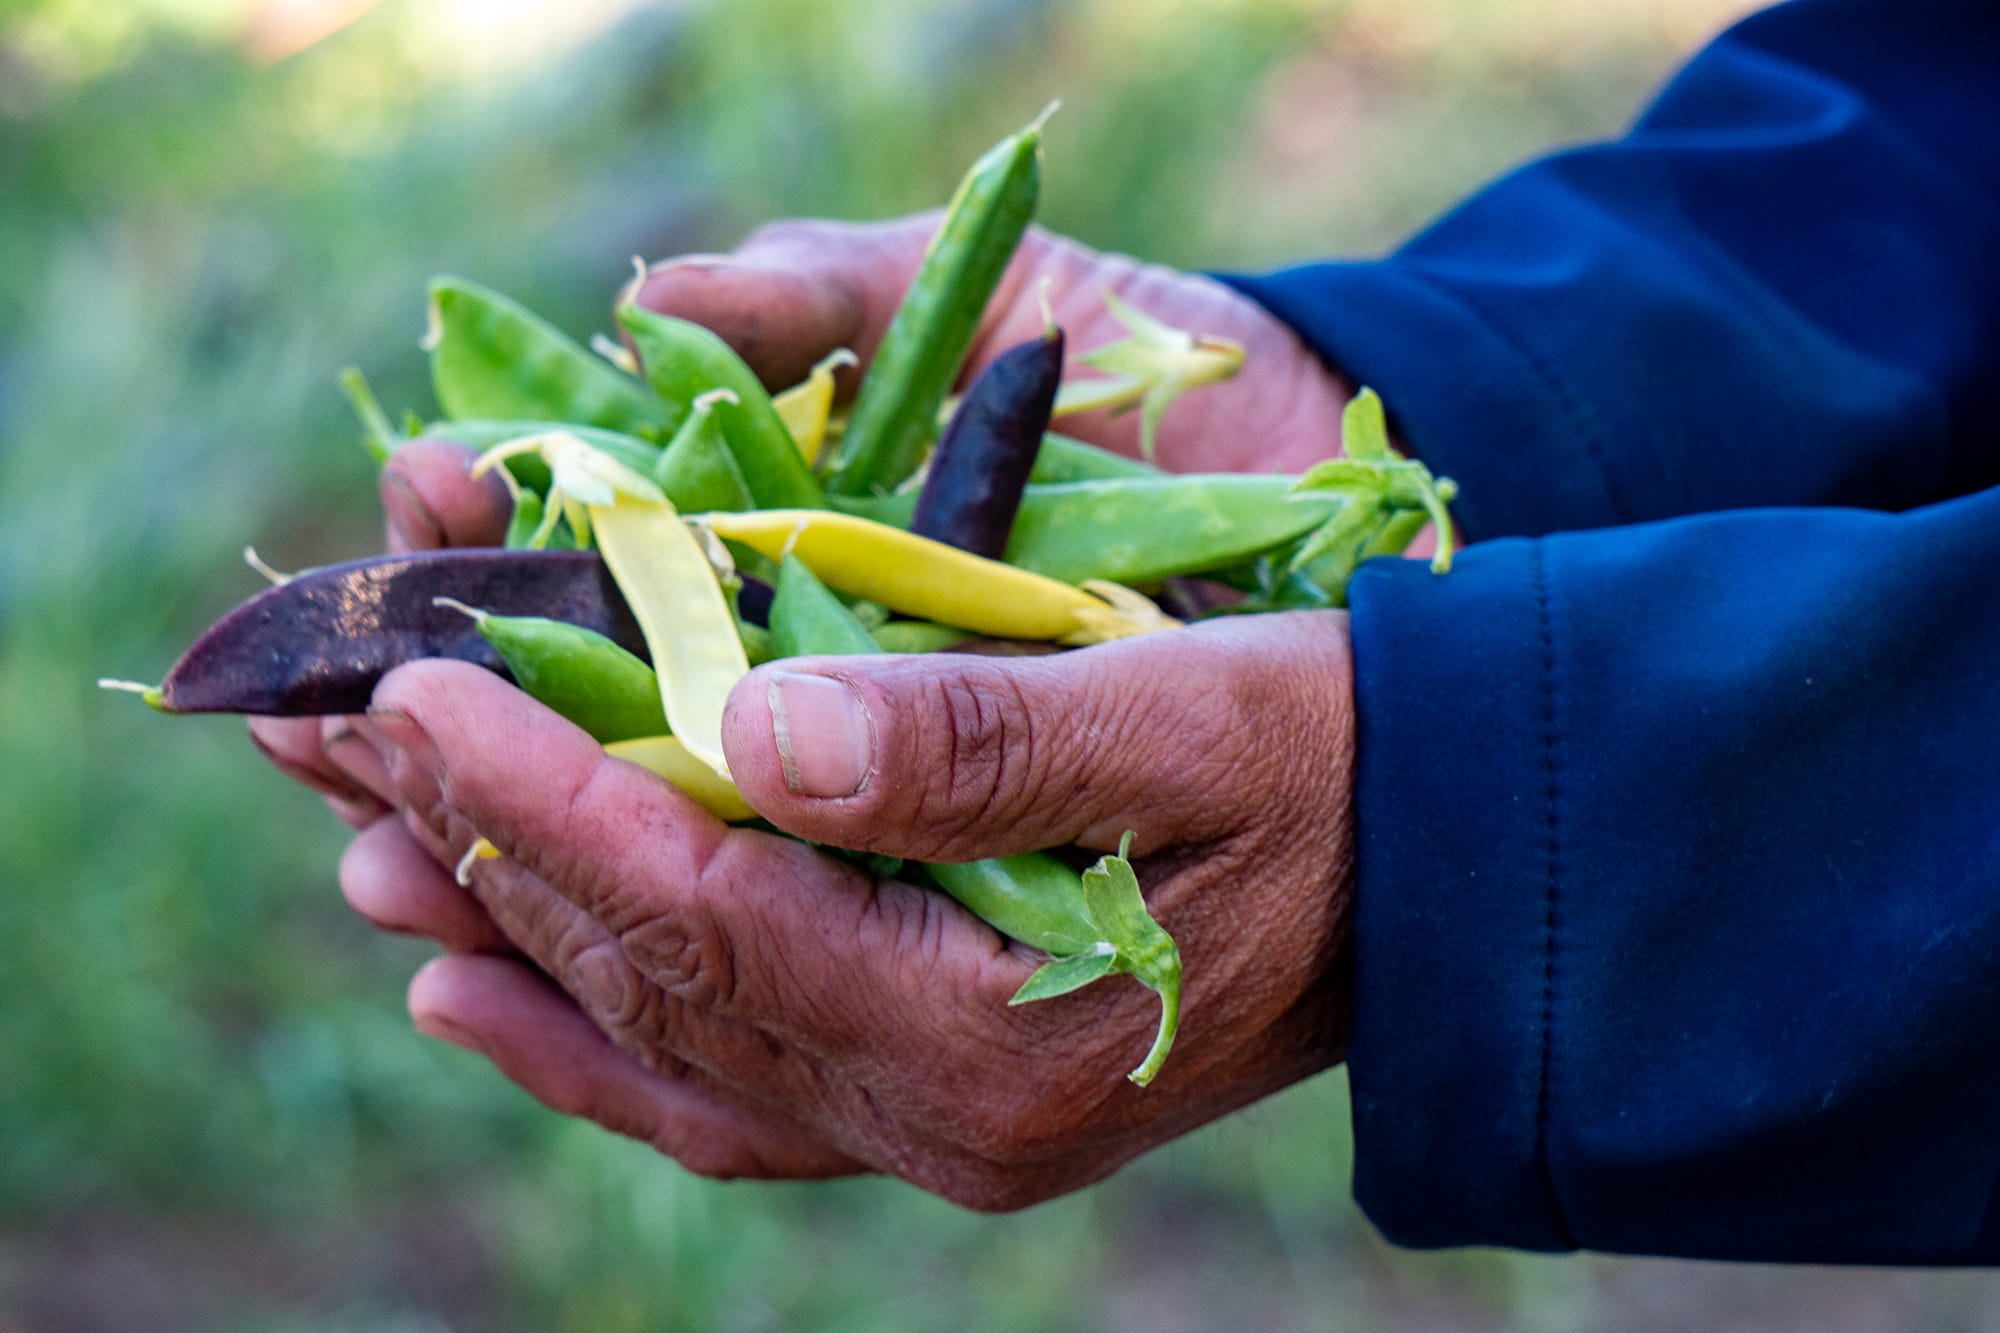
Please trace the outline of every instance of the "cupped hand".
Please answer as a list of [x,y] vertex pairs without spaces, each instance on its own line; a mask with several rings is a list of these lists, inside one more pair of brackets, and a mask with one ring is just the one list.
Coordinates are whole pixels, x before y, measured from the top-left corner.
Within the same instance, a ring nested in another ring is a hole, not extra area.
[[1141,1090],[1124,1078],[1150,1044],[1158,1002],[1127,977],[1018,1009],[1006,1001],[1040,962],[934,890],[880,880],[791,838],[722,824],[654,775],[609,756],[584,733],[488,673],[457,662],[422,662],[391,673],[359,730],[377,749],[405,817],[378,821],[355,844],[341,867],[347,897],[371,918],[461,947],[476,924],[447,869],[482,835],[504,855],[470,862],[471,894],[490,926],[528,961],[454,954],[428,965],[410,992],[419,1027],[478,1051],[543,1102],[641,1138],[704,1174],[795,1177],[880,1169],[973,1208],[1016,1208],[1098,1179],[1138,1153],[1331,1064],[1343,1053],[1352,732],[1344,615],[1304,613],[1216,622],[1036,660],[956,656],[792,659],[753,671],[732,694],[724,730],[732,773],[771,823],[817,842],[928,861],[969,859],[1073,842],[1099,849],[1136,830],[1135,862],[1154,912],[1181,945],[1186,981],[1180,1039],[1158,1080]]
[[[1172,471],[1299,471],[1338,452],[1340,411],[1354,390],[1263,307],[1217,281],[1099,251],[1038,228],[1029,229],[987,309],[968,359],[967,378],[998,353],[1044,328],[1039,293],[1045,280],[1072,357],[1127,334],[1102,300],[1107,289],[1145,313],[1192,332],[1232,338],[1246,347],[1245,366],[1235,379],[1189,393],[1166,410],[1155,460]],[[816,360],[839,346],[853,348],[866,369],[942,217],[934,212],[883,223],[853,224],[801,219],[766,226],[731,254],[688,256],[655,266],[627,292],[645,307],[708,325],[730,341],[773,389],[799,381]],[[1055,424],[1065,432],[1132,456],[1139,453],[1138,413],[1088,412],[1062,418]]]

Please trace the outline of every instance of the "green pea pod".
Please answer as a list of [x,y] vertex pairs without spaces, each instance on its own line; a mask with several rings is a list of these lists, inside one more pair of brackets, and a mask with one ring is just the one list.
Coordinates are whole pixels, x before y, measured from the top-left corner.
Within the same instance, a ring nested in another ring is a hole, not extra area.
[[651,475],[679,512],[687,513],[748,510],[755,504],[747,482],[725,440],[717,414],[718,405],[735,403],[735,394],[725,388],[698,397],[686,419],[652,465]]
[[438,601],[472,617],[481,635],[493,645],[523,691],[579,726],[603,744],[669,733],[654,669],[605,636],[584,627],[540,617],[497,615],[442,597]]
[[513,300],[480,285],[442,276],[430,284],[430,330],[427,337],[435,393],[446,414],[454,418],[531,419],[581,424],[630,433],[656,432],[672,424],[667,409],[646,388]]
[[714,410],[728,445],[759,508],[824,508],[824,496],[758,377],[724,341],[708,329],[628,303],[618,310],[618,319],[631,336],[648,379],[668,413],[670,426],[678,427],[692,411],[695,400],[715,388],[731,390],[737,401],[718,403]]
[[844,435],[825,479],[829,493],[853,496],[889,491],[910,474],[935,436],[940,409],[960,369],[983,314],[1035,210],[1039,194],[1041,130],[1054,104],[1030,125],[991,148],[966,174],[861,383]]
[[909,654],[940,651],[957,645],[977,636],[961,629],[923,620],[894,620],[875,627],[869,631],[878,645],[885,652]]
[[1055,432],[1048,432],[1044,436],[1029,476],[1029,484],[1052,484],[1137,477],[1159,477],[1161,470],[1142,460],[1118,454]]
[[1128,973],[1159,995],[1162,1014],[1153,1045],[1128,1078],[1144,1087],[1158,1072],[1175,1042],[1180,1008],[1182,967],[1176,944],[1149,914],[1128,856],[1133,833],[1125,833],[1117,853],[1105,856],[1080,875],[1050,855],[1033,853],[962,864],[932,864],[925,867],[932,880],[963,905],[1007,935],[1050,953],[1052,959],[1030,976],[1009,1003],[1020,1004],[1056,998],[1115,973]]
[[502,544],[509,549],[527,549],[541,526],[545,511],[542,495],[533,490],[521,489],[515,498],[513,511]]
[[[1009,564],[1074,584],[1095,578],[1141,588],[1175,576],[1201,574],[1233,566],[1296,539],[1327,520],[1345,501],[1341,495],[1297,495],[1292,476],[1245,474],[1153,475],[1028,486],[1017,511],[1003,559]],[[907,528],[914,510],[914,496],[835,498],[834,507],[882,523]]]
[[926,864],[927,875],[947,894],[1004,934],[1059,958],[1094,952],[1101,937],[1087,910],[1078,874],[1059,860],[1044,853],[1037,852],[964,863]]
[[772,655],[777,658],[824,654],[873,654],[883,652],[862,622],[795,556],[786,554],[781,561],[769,618]]

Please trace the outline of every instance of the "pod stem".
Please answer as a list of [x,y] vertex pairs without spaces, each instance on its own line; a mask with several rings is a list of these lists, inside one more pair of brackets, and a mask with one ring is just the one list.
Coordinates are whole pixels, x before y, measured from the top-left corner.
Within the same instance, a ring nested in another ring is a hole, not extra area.
[[145,704],[157,711],[171,714],[174,710],[165,705],[163,691],[160,686],[135,681],[113,678],[100,678],[96,683],[99,688],[107,691],[131,693],[139,696]]
[[469,605],[452,597],[439,595],[432,598],[432,605],[451,609],[462,613],[474,621],[475,625],[482,626],[491,616],[490,612]]

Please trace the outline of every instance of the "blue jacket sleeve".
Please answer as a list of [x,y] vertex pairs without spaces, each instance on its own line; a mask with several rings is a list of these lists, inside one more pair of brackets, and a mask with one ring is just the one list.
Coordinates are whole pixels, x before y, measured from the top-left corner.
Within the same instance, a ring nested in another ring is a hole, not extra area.
[[1406,562],[1374,562],[1351,587],[1359,727],[1352,1074],[1358,1199],[1388,1237],[1418,1246],[1472,1243],[1781,1260],[1953,1263],[2000,1260],[2000,596],[2000,107],[2000,6],[1933,0],[1798,0],[1746,21],[1695,60],[1623,141],[1552,157],[1501,181],[1384,261],[1316,266],[1242,283],[1342,367],[1382,390],[1415,450],[1464,484],[1463,519],[1478,544],[1446,578]]
[[1479,544],[1442,578],[1418,562],[1371,561],[1352,583],[1358,733],[1354,993],[1350,1047],[1358,1201],[1388,1237],[1411,1245],[1490,1244],[1773,1260],[1939,1263],[2000,1262],[2000,617],[2000,489],[1898,515],[1838,509],[1733,512],[1624,528]]
[[1456,511],[1472,538],[1571,530],[1743,506],[1848,504],[1899,510],[2000,482],[2000,187],[2000,7],[1989,0],[1798,0],[1747,19],[1692,61],[1623,139],[1545,158],[1497,182],[1382,261],[1320,264],[1234,282],[1291,324],[1334,365],[1381,391],[1411,449],[1464,486]]

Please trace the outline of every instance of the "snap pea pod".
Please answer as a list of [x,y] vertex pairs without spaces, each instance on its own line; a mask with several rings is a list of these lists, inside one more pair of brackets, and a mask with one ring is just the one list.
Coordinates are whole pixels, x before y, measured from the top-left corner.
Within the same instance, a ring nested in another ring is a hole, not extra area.
[[623,374],[525,307],[493,290],[458,278],[440,277],[430,284],[430,328],[425,341],[430,354],[434,390],[447,415],[457,418],[532,419],[581,424],[630,433],[656,431],[673,424],[667,408],[640,383]]
[[717,389],[696,398],[690,412],[664,450],[659,453],[650,472],[678,511],[693,513],[715,510],[741,510],[753,507],[754,501],[748,483],[726,443],[716,413],[719,405],[737,403],[733,390]]
[[939,410],[958,373],[983,314],[1035,210],[1039,194],[1041,130],[1054,104],[1031,124],[987,151],[964,177],[862,381],[839,448],[825,479],[828,492],[845,495],[864,495],[889,490],[912,472],[935,434]]
[[942,651],[977,637],[969,632],[955,627],[919,620],[894,620],[883,624],[870,631],[877,645],[885,652],[910,654]]
[[724,437],[757,504],[763,507],[820,507],[824,502],[820,487],[756,375],[722,339],[708,329],[627,303],[618,310],[618,319],[633,339],[646,375],[676,427],[689,415],[697,398],[715,388],[729,389],[736,397],[734,403],[719,403],[714,409]]
[[581,626],[542,617],[497,615],[448,597],[438,597],[436,603],[470,616],[481,636],[492,644],[522,690],[604,743],[668,734],[669,729],[661,703],[656,674],[647,664],[605,636]]
[[819,581],[797,556],[786,553],[781,561],[770,613],[770,647],[774,658],[821,654],[875,654],[883,651],[858,617]]
[[[1002,558],[1007,564],[1070,584],[1101,580],[1148,587],[1170,577],[1204,573],[1230,567],[1291,541],[1326,521],[1345,501],[1337,495],[1298,495],[1290,476],[1246,474],[1157,474],[1026,487]],[[836,500],[839,510],[898,528],[910,523],[915,507],[913,498],[902,495]]]
[[1084,903],[1077,873],[1047,853],[1036,852],[970,862],[925,864],[925,872],[939,888],[1003,934],[1057,957],[1094,952],[1100,937]]
[[1142,460],[1121,455],[1056,432],[1045,432],[1028,479],[1030,484],[1058,484],[1067,482],[1137,477],[1155,477],[1162,475],[1159,469]]

